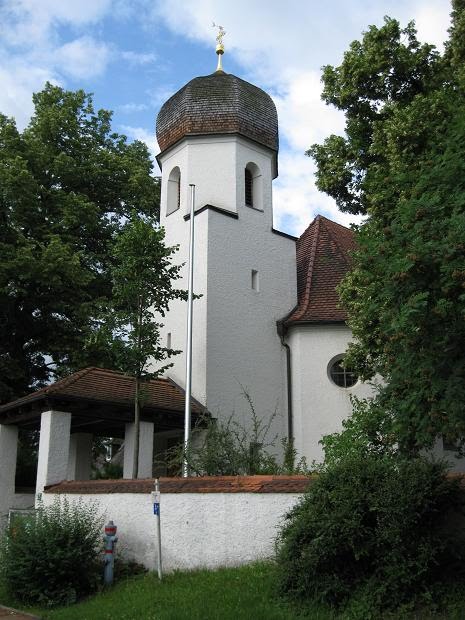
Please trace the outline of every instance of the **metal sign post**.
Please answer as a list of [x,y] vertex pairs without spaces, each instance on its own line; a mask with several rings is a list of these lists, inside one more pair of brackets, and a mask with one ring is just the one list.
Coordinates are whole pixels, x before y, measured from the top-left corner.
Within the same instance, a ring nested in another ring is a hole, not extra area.
[[159,482],[158,477],[155,481],[155,489],[152,493],[153,511],[156,518],[157,539],[158,551],[157,564],[158,576],[161,581],[162,577],[162,566],[161,543],[161,534],[160,511],[160,493]]
[[192,355],[192,328],[193,306],[193,278],[194,256],[194,222],[195,188],[195,184],[190,184],[191,192],[190,219],[190,231],[188,285],[188,303],[187,326],[186,359],[186,379],[185,402],[185,421],[184,444],[184,456],[182,470],[182,477],[189,477],[188,455],[190,443],[191,409]]

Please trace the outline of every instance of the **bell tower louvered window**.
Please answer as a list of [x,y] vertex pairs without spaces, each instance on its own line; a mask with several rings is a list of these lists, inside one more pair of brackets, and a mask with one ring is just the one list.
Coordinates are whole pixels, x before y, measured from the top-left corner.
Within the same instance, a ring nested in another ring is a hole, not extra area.
[[250,169],[246,168],[245,171],[245,205],[252,207],[254,206],[253,201],[253,178],[252,173]]

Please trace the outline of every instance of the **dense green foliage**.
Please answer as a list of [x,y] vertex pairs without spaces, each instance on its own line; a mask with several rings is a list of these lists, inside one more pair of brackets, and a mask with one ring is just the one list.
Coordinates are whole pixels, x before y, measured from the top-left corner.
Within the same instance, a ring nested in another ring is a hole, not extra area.
[[96,513],[94,505],[72,504],[58,498],[50,507],[41,507],[36,515],[28,517],[17,517],[13,520],[2,541],[0,560],[1,575],[10,595],[23,602],[31,604],[36,603],[46,606],[73,603],[83,596],[95,591],[101,581],[103,563],[101,554],[102,544],[103,521]]
[[455,0],[451,35],[442,57],[429,46],[417,43],[413,24],[402,30],[397,21],[387,18],[382,28],[370,27],[363,39],[352,44],[339,67],[325,67],[323,98],[346,113],[346,137],[331,136],[323,145],[314,145],[310,151],[318,165],[318,186],[335,198],[341,210],[368,214],[367,220],[357,228],[359,249],[354,255],[354,269],[343,284],[341,294],[355,339],[347,358],[365,380],[379,374],[387,381],[374,406],[386,414],[403,452],[411,454],[432,443],[441,434],[450,442],[461,442],[465,435],[465,160],[465,0]]
[[313,483],[303,499],[291,512],[281,534],[278,552],[281,590],[293,598],[324,602],[340,606],[350,601],[354,611],[359,608],[360,618],[379,617],[382,609],[395,609],[402,605],[426,602],[431,594],[439,591],[440,585],[452,587],[455,580],[463,578],[465,554],[465,497],[459,481],[447,478],[443,466],[420,459],[404,460],[366,456],[347,459],[323,472]]
[[[379,185],[380,175],[388,176],[392,160],[408,149],[408,155],[413,159],[423,146],[423,142],[413,143],[409,133],[399,133],[394,126],[400,121],[399,114],[409,116],[408,112],[413,101],[423,101],[429,93],[442,85],[440,57],[431,45],[418,43],[413,23],[402,29],[396,20],[385,17],[385,25],[380,28],[371,25],[361,40],[352,42],[340,67],[325,66],[323,74],[323,99],[345,113],[346,118],[345,137],[331,135],[322,145],[313,145],[309,152],[315,159],[318,166],[317,177],[317,187],[333,197],[342,211],[354,213],[367,213],[380,204],[375,193],[384,191]],[[386,144],[386,126],[391,127],[390,142]],[[420,127],[415,128],[420,134]]]
[[111,296],[110,249],[119,230],[122,217],[129,217],[132,211],[153,216],[158,213],[159,181],[151,176],[152,166],[146,145],[138,141],[128,144],[125,137],[111,132],[111,113],[104,110],[94,111],[91,97],[82,91],[72,92],[47,84],[43,91],[34,95],[35,112],[27,128],[20,133],[13,120],[0,114],[0,317],[2,327],[0,346],[0,402],[5,402],[45,383],[57,373],[73,370],[88,365],[113,365],[106,351],[85,346],[93,330],[97,307]]

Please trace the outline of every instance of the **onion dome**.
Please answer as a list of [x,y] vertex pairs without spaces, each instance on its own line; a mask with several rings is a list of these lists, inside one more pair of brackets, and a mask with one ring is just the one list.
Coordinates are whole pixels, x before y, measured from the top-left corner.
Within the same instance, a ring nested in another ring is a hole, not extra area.
[[186,136],[225,134],[238,134],[278,152],[278,124],[276,108],[270,96],[259,88],[231,74],[226,74],[221,68],[213,74],[195,78],[189,82],[169,99],[162,107],[157,117],[156,132],[159,145],[162,152]]

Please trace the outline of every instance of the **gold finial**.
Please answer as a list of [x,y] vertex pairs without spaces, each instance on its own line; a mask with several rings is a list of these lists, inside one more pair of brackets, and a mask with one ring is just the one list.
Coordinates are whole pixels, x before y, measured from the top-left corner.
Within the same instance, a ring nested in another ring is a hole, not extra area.
[[223,72],[222,63],[222,55],[224,54],[224,50],[223,39],[226,33],[222,25],[218,25],[213,22],[211,27],[218,28],[218,33],[216,37],[217,44],[216,48],[216,52],[218,56],[218,62],[216,72]]

